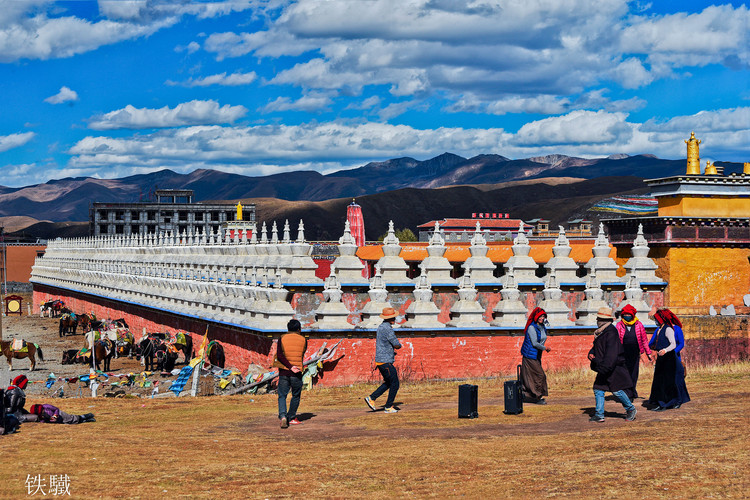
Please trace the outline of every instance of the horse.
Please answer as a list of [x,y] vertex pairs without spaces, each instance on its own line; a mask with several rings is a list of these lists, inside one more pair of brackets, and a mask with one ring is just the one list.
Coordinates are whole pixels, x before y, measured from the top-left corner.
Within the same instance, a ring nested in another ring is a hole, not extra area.
[[118,358],[122,355],[125,356],[132,357],[134,349],[135,342],[133,334],[128,330],[117,330],[116,332],[117,340],[115,341],[116,347],[116,352],[115,357]]
[[87,313],[82,314],[78,315],[78,323],[84,333],[90,331],[92,328],[92,323],[96,321],[96,319],[94,315]]
[[64,351],[63,351],[61,364],[65,365],[74,364],[78,363],[85,364],[85,358],[78,356],[80,350],[76,349],[69,349]]
[[211,341],[207,347],[206,359],[208,360],[211,365],[221,367],[219,368],[224,368],[225,364],[225,358],[224,349],[222,345],[216,341]]
[[95,363],[97,371],[100,369],[100,365],[103,361],[103,369],[105,372],[110,370],[111,359],[114,355],[115,351],[115,346],[113,342],[107,338],[101,340],[97,340],[94,344],[92,356],[96,358],[92,360],[92,367]]
[[69,333],[76,334],[76,330],[78,326],[79,321],[78,317],[71,314],[66,314],[61,317],[59,324],[59,336],[62,337],[66,336]]
[[158,370],[161,371],[171,371],[174,367],[178,355],[175,348],[169,349],[168,344],[157,337],[147,336],[140,341],[136,347],[136,359],[143,358],[145,370],[150,371]]
[[43,317],[45,312],[48,312],[50,318],[57,317],[64,306],[64,302],[58,299],[53,299],[40,304],[40,317]]
[[28,357],[31,363],[29,371],[34,371],[36,362],[35,357],[37,353],[40,360],[44,361],[42,349],[36,344],[30,342],[26,343],[27,351],[17,351],[12,349],[12,345],[13,341],[0,341],[0,350],[6,357],[10,372],[12,369],[12,358],[21,359]]
[[175,334],[175,341],[172,343],[177,351],[182,353],[184,356],[185,364],[189,363],[193,356],[193,342],[192,338],[189,334],[185,333],[184,336],[185,343],[178,343],[178,336],[179,335]]

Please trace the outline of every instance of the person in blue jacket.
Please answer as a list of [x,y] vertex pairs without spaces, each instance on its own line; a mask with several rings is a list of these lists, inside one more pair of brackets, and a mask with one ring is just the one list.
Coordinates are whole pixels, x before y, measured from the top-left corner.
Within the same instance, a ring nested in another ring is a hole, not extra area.
[[552,351],[550,347],[545,346],[547,335],[546,325],[547,314],[542,308],[536,307],[529,316],[525,328],[525,335],[521,350],[522,357],[521,370],[522,393],[525,401],[536,404],[544,405],[548,402],[543,398],[548,395],[548,388],[546,376],[541,363],[543,353]]

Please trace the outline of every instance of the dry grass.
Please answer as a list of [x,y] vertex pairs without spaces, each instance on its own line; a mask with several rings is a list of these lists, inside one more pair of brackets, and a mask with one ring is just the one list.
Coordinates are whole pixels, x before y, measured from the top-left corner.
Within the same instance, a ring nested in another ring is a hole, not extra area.
[[[163,400],[83,399],[55,400],[63,409],[75,413],[96,412],[98,423],[75,426],[24,424],[21,433],[1,438],[3,497],[26,497],[26,475],[69,474],[72,498],[285,498],[298,497],[347,498],[404,496],[418,498],[465,496],[471,498],[533,497],[614,498],[624,495],[651,498],[748,498],[750,458],[748,422],[750,362],[691,370],[687,384],[694,400],[679,410],[660,413],[639,410],[636,422],[624,422],[620,405],[607,401],[607,421],[603,424],[588,423],[586,411],[593,406],[592,374],[581,371],[550,374],[550,405],[528,406],[521,416],[502,415],[501,380],[479,380],[480,418],[473,421],[456,419],[457,382],[404,383],[398,397],[404,410],[396,415],[367,412],[361,400],[374,386],[320,388],[303,394],[301,410],[308,418],[302,426],[281,431],[275,418],[276,397],[272,395]],[[639,387],[646,394],[650,383],[650,369],[645,369]]]

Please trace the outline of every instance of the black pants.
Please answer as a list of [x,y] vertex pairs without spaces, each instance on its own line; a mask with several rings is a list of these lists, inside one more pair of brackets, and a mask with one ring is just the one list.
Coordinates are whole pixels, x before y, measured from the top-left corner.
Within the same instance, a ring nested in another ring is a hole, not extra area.
[[387,390],[389,390],[385,408],[389,408],[392,407],[397,393],[400,386],[397,372],[392,363],[384,363],[386,364],[379,365],[378,368],[384,381],[370,396],[371,400],[375,400]]
[[[302,388],[302,374],[296,374],[294,375],[280,375],[278,385],[278,405],[279,419],[286,417],[290,420],[296,418],[298,408],[300,403]],[[291,387],[292,396],[288,411],[287,413],[286,400]]]
[[636,343],[633,344],[627,343],[623,345],[626,367],[631,377],[634,386],[630,389],[625,389],[626,394],[632,402],[638,395],[636,388],[639,376],[640,352],[640,346]]

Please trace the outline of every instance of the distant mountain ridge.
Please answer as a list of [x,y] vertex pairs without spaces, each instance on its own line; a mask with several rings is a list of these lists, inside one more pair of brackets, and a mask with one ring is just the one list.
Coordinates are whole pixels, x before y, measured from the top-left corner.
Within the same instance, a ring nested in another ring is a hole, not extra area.
[[[196,201],[274,198],[291,201],[320,201],[332,199],[359,197],[406,188],[432,189],[458,185],[493,184],[546,177],[568,177],[584,179],[594,179],[605,176],[616,177],[624,176],[646,178],[663,177],[685,173],[685,160],[664,160],[648,155],[626,156],[620,155],[598,159],[586,159],[557,155],[512,160],[499,155],[483,154],[467,159],[450,152],[422,161],[405,157],[380,162],[372,162],[360,167],[324,175],[313,171],[300,171],[253,177],[204,169],[181,175],[168,169],[117,179],[68,178],[20,188],[0,187],[0,216],[26,216],[54,222],[88,220],[89,204],[96,202],[135,202],[144,200],[155,188],[194,189]],[[742,165],[725,163],[727,173],[733,169]]]

